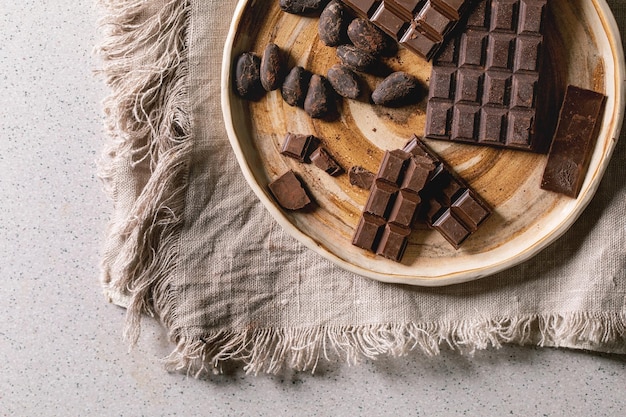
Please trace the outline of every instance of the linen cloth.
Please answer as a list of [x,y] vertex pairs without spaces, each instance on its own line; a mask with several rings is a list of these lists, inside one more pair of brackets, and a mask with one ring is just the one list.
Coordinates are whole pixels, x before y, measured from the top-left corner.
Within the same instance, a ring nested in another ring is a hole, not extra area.
[[[142,314],[154,314],[165,325],[174,347],[167,366],[194,372],[219,371],[224,361],[240,361],[248,372],[277,372],[286,367],[312,371],[321,358],[355,363],[359,358],[404,354],[413,349],[436,355],[443,345],[465,352],[512,343],[626,353],[626,139],[623,134],[597,194],[582,216],[563,237],[529,261],[493,276],[465,284],[439,288],[425,288],[381,283],[343,271],[287,235],[258,201],[241,174],[224,130],[220,105],[220,70],[224,43],[236,2],[183,0],[107,1],[109,27],[100,50],[106,75],[113,92],[106,105],[112,139],[100,167],[115,207],[102,262],[104,289],[110,300],[128,307],[128,336],[132,342],[137,338]],[[623,31],[626,26],[626,3],[609,1]]]

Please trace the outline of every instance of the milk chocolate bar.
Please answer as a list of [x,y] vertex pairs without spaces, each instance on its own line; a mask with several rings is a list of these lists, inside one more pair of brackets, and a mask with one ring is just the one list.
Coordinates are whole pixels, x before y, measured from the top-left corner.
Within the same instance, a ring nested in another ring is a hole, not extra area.
[[343,2],[351,8],[360,16],[369,20],[396,40],[403,46],[415,53],[429,60],[434,56],[444,43],[447,36],[450,32],[471,7],[472,0],[386,0],[382,1],[368,0],[344,0]]
[[419,194],[429,178],[435,167],[431,160],[414,157],[409,153],[400,149],[386,152],[377,174],[371,187],[369,196],[362,215],[353,238],[354,245],[395,261],[401,261],[408,242],[408,238],[422,200]]
[[547,190],[561,193],[573,198],[577,197],[582,185],[600,128],[606,98],[603,94],[569,85],[566,92],[559,119],[557,128],[541,183],[541,188]]
[[431,227],[440,232],[445,239],[457,249],[488,218],[491,213],[489,207],[468,185],[465,181],[461,178],[440,159],[421,141],[416,136],[402,149],[412,154],[416,158],[426,158],[431,161],[435,167],[432,175],[421,191],[422,203],[418,220],[424,221]]
[[465,30],[449,42],[435,61],[431,72],[425,138],[542,152],[547,152],[551,139],[551,129],[547,120],[551,111],[547,90],[542,82],[543,28],[545,24],[546,0],[481,0],[469,15]]

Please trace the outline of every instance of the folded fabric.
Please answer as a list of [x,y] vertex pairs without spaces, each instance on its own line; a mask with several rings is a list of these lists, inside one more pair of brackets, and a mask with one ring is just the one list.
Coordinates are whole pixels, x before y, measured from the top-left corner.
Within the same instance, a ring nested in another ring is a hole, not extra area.
[[[219,371],[225,361],[240,361],[248,372],[277,372],[286,367],[312,371],[320,359],[344,360],[350,363],[380,355],[401,355],[416,349],[433,356],[443,345],[466,352],[512,343],[626,353],[626,167],[626,139],[623,134],[601,186],[589,207],[565,235],[531,260],[488,278],[450,287],[426,288],[386,284],[348,273],[311,251],[284,232],[256,198],[240,172],[223,125],[220,104],[220,74],[223,46],[236,3],[219,0],[106,0],[108,29],[99,50],[112,93],[105,105],[111,136],[100,171],[115,206],[102,260],[102,282],[109,299],[128,308],[127,337],[136,342],[143,314],[155,315],[167,329],[173,348],[167,367],[195,372]],[[620,6],[613,8],[622,27],[626,24],[626,10]]]

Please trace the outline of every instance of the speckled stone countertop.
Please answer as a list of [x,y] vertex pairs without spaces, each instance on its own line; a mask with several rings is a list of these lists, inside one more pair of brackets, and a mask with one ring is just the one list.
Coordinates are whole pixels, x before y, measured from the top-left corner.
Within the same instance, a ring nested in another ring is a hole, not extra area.
[[0,9],[0,196],[2,203],[0,230],[0,359],[4,365],[0,383],[0,416],[57,416],[334,415],[374,415],[378,416],[421,415],[615,416],[625,410],[626,357],[570,351],[509,347],[468,357],[449,352],[431,359],[416,354],[400,359],[365,362],[353,368],[325,363],[316,375],[293,373],[276,376],[245,377],[239,370],[202,380],[164,372],[161,361],[171,347],[159,326],[147,319],[139,346],[130,352],[122,337],[124,310],[106,303],[98,283],[98,262],[105,226],[112,209],[95,174],[95,163],[104,144],[100,100],[108,93],[101,79],[94,77],[95,61],[90,54],[97,37],[97,9],[91,3],[62,0],[46,2],[28,1],[5,2]]

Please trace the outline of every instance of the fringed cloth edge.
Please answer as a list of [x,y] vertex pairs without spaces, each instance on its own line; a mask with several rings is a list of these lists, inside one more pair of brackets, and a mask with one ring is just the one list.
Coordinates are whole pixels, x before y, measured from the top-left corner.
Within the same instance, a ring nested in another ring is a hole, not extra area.
[[317,327],[288,329],[282,328],[261,328],[239,331],[224,331],[211,333],[201,338],[179,339],[177,348],[165,361],[167,370],[184,372],[195,377],[200,377],[208,373],[221,373],[225,363],[231,361],[242,362],[246,373],[255,375],[261,373],[278,374],[286,367],[299,371],[308,371],[314,373],[320,361],[337,359],[353,366],[363,359],[374,360],[381,356],[402,357],[416,350],[431,357],[440,354],[442,346],[461,353],[471,355],[477,351],[491,348],[501,348],[503,344],[514,344],[547,347],[579,348],[583,346],[608,353],[623,353],[626,340],[626,314],[610,314],[592,315],[573,313],[566,315],[531,315],[513,318],[489,319],[480,319],[457,322],[418,323],[398,324],[379,324],[360,326]]
[[[110,300],[122,303],[128,308],[125,335],[133,345],[139,337],[141,315],[157,315],[170,329],[172,322],[172,297],[167,277],[175,267],[187,185],[188,164],[192,148],[187,81],[188,76],[187,35],[191,9],[189,0],[172,0],[163,4],[142,0],[99,0],[107,14],[102,23],[104,39],[96,51],[103,63],[102,72],[112,93],[103,103],[111,142],[99,163],[99,174],[116,207],[114,217],[110,222],[103,256],[101,281]],[[122,169],[133,172],[133,178],[145,178],[145,182],[137,184],[117,184],[116,177]],[[134,195],[128,198],[132,186]]]

